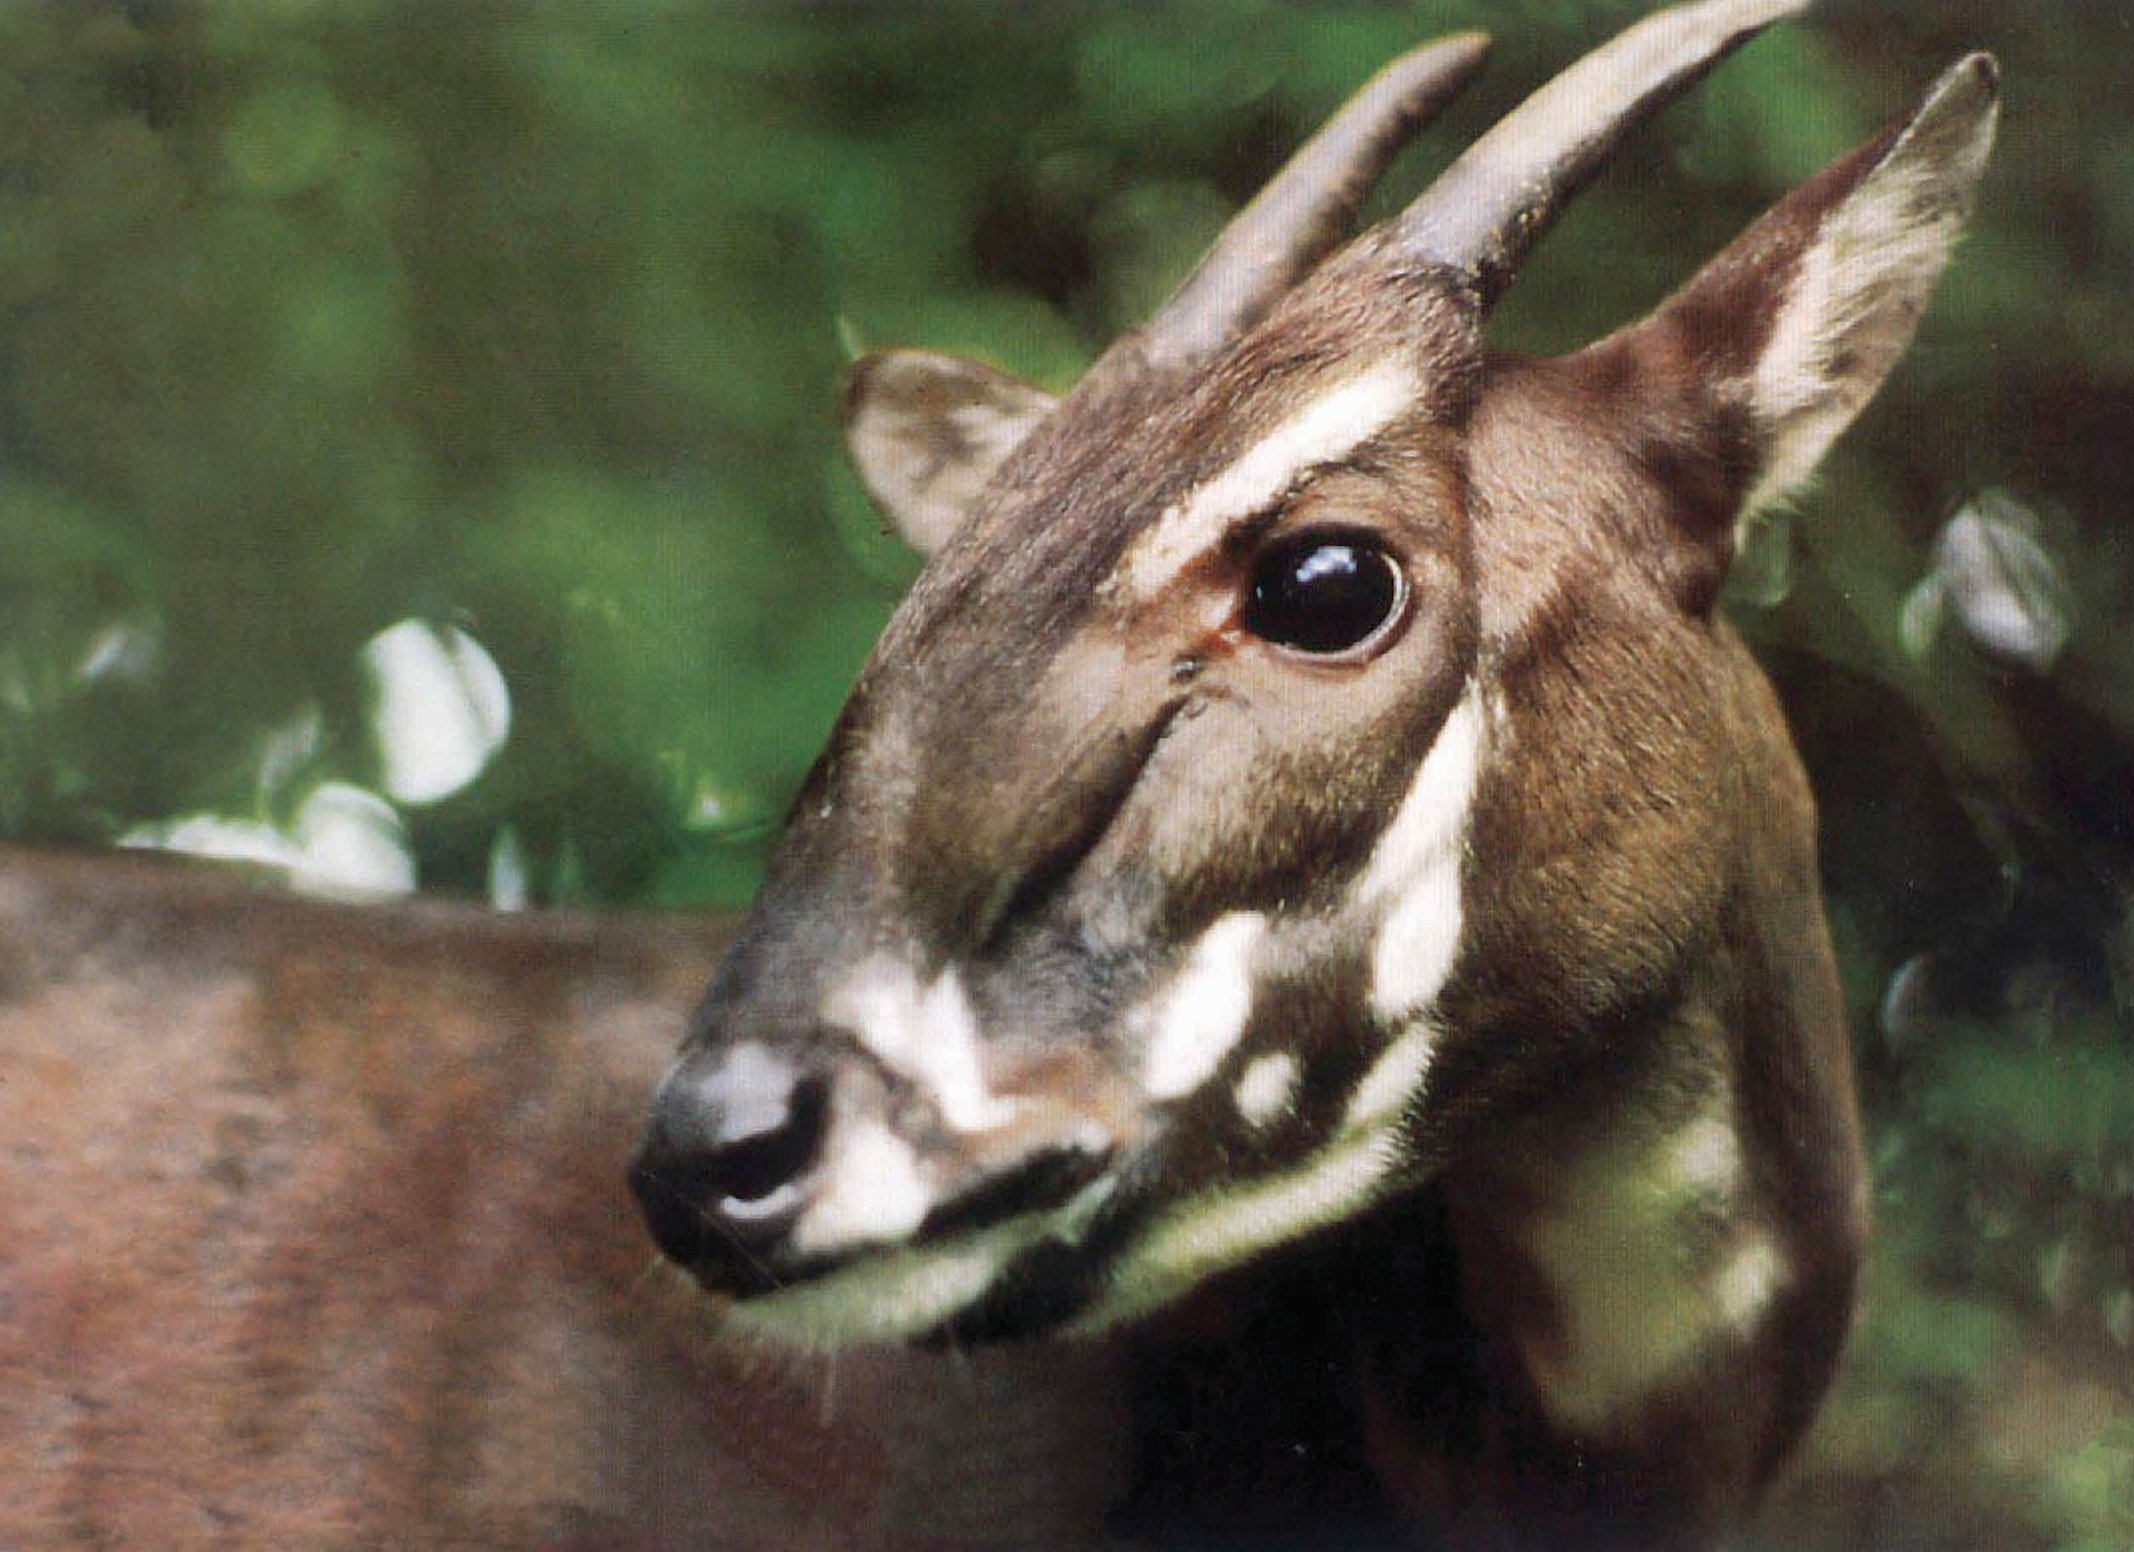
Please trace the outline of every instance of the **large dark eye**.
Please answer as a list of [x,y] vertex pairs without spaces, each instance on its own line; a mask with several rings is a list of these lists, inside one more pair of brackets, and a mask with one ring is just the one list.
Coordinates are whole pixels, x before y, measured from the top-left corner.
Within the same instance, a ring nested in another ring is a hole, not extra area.
[[1365,536],[1305,534],[1268,546],[1257,558],[1240,620],[1245,630],[1267,642],[1307,654],[1330,656],[1349,653],[1371,643],[1400,618],[1407,594],[1404,576],[1388,554]]

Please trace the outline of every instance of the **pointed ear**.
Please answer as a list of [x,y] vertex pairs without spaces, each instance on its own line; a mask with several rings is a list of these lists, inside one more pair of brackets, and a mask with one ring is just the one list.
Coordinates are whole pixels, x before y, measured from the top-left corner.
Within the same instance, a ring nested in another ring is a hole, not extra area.
[[994,472],[1053,408],[1057,400],[1037,387],[970,360],[923,351],[897,350],[866,356],[850,370],[842,400],[847,450],[867,491],[905,540],[923,555],[931,555],[960,525]]
[[1937,81],[1916,111],[1806,183],[1764,216],[1651,316],[1619,337],[1650,370],[1690,374],[1730,423],[1748,432],[1751,467],[1744,512],[1781,498],[1805,481],[1832,443],[1864,407],[1907,347],[1967,216],[1994,140],[1999,74],[1991,55],[1977,54],[1958,62]]

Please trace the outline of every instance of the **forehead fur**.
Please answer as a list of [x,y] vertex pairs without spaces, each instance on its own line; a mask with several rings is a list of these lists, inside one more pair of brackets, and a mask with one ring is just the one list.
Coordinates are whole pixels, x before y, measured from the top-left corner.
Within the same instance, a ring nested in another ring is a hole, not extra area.
[[1075,618],[1099,592],[1129,542],[1185,491],[1238,458],[1318,388],[1329,387],[1356,364],[1396,356],[1410,362],[1419,388],[1410,416],[1422,423],[1453,424],[1466,414],[1480,357],[1475,315],[1437,273],[1402,263],[1381,242],[1368,237],[1326,264],[1211,366],[1184,378],[1131,374],[1094,381],[1072,393],[1003,467],[964,529],[923,574],[882,644],[883,655],[911,650],[985,604],[996,602],[1003,617],[1032,625]]

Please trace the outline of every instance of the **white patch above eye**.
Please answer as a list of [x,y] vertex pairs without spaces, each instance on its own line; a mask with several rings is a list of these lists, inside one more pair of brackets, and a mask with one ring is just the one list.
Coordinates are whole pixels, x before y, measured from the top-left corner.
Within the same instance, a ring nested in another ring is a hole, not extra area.
[[871,957],[825,1001],[823,1012],[826,1021],[845,1030],[892,1071],[909,1080],[932,1099],[947,1125],[964,1133],[994,1129],[1011,1121],[1019,1109],[1015,1101],[992,1096],[983,1073],[979,1034],[974,1015],[955,969],[947,970],[922,992],[910,967],[889,955]]
[[1162,591],[1187,566],[1221,540],[1233,524],[1267,508],[1311,470],[1340,461],[1382,431],[1414,403],[1420,388],[1414,368],[1404,359],[1388,357],[1320,393],[1223,470],[1167,509],[1130,550],[1124,573],[1133,594],[1146,599]]
[[932,1194],[922,1177],[914,1149],[875,1118],[862,1117],[840,1127],[832,1139],[813,1202],[794,1225],[790,1238],[794,1248],[804,1254],[828,1253],[900,1239],[918,1227],[932,1203]]
[[1267,930],[1267,918],[1258,912],[1237,912],[1224,915],[1207,928],[1187,956],[1185,964],[1162,993],[1151,1014],[1152,1033],[1144,1066],[1143,1089],[1152,1100],[1173,1099],[1194,1091],[1211,1077],[1244,1033],[1254,1000],[1250,959]]
[[1480,687],[1471,681],[1445,721],[1394,818],[1382,834],[1356,887],[1359,902],[1384,911],[1373,946],[1371,1000],[1372,1011],[1385,1027],[1399,1027],[1423,1012],[1441,991],[1454,963],[1462,927],[1461,872],[1463,850],[1488,726]]
[[1289,1106],[1292,1100],[1299,1075],[1299,1066],[1295,1057],[1284,1051],[1260,1057],[1249,1063],[1235,1085],[1233,1096],[1240,1115],[1252,1126],[1265,1126]]

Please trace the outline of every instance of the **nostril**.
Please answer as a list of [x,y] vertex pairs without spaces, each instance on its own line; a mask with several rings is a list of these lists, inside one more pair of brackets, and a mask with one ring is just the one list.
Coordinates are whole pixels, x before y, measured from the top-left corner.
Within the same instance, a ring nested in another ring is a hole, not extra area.
[[702,1162],[703,1179],[720,1197],[717,1207],[738,1217],[771,1217],[783,1198],[799,1196],[796,1181],[812,1167],[821,1152],[827,1112],[827,1086],[820,1078],[809,1078],[795,1085],[781,1114],[760,1129],[727,1138],[708,1152]]
[[808,1203],[807,1179],[821,1158],[829,1122],[829,1083],[759,1044],[731,1048],[707,1061],[701,1056],[685,1059],[660,1087],[647,1133],[629,1175],[653,1238],[669,1258],[735,1290],[765,1275],[759,1259],[790,1230]]

